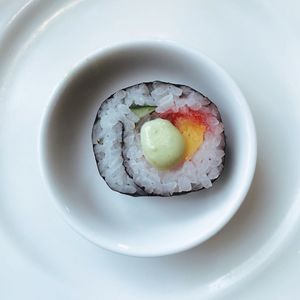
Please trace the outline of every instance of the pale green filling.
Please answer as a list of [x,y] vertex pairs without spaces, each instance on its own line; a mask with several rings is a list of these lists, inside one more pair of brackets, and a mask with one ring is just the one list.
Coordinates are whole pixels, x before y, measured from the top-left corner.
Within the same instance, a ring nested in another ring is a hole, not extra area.
[[185,144],[183,136],[180,132],[170,121],[158,118],[144,123],[141,129],[141,144],[144,155],[147,161],[151,164],[158,169],[169,169],[177,165],[183,158],[185,150]]

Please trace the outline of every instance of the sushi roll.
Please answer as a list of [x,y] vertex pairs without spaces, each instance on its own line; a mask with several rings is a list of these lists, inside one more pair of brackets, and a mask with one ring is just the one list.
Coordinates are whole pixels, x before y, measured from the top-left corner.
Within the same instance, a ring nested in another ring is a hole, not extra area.
[[99,108],[92,132],[93,149],[98,169],[101,176],[112,190],[134,196],[144,196],[148,195],[169,196],[210,188],[215,180],[220,176],[224,166],[225,150],[225,140],[224,129],[220,114],[215,104],[206,97],[188,86],[157,82],[139,84],[119,91],[103,102]]

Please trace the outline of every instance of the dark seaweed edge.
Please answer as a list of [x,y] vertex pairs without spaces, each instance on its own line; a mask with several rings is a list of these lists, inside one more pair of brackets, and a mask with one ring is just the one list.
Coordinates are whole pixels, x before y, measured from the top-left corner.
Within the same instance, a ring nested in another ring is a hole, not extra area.
[[[122,137],[121,146],[122,152],[121,150],[121,155],[123,159],[122,165],[123,165],[125,171],[129,178],[131,178],[133,182],[137,188],[138,189],[140,189],[140,194],[138,190],[135,194],[130,194],[128,195],[133,195],[137,197],[138,196],[147,196],[147,192],[145,191],[143,187],[139,186],[134,180],[132,174],[131,175],[126,165],[126,161],[128,161],[124,154],[124,150],[125,146],[124,137],[125,127],[123,123],[121,121],[122,127]],[[120,193],[122,193],[121,191]]]
[[[96,162],[98,171],[101,177],[109,187],[112,190],[118,192],[122,194],[124,194],[129,195],[125,193],[123,193],[117,190],[110,186],[110,184],[106,181],[106,177],[103,174],[101,170],[98,165],[99,161],[96,156],[94,149],[94,147],[98,144],[94,144],[92,141],[93,148],[93,152]],[[93,129],[96,123],[100,118],[98,117],[98,113],[101,108],[101,105],[99,109],[97,112],[97,116],[94,122],[93,127]],[[120,123],[123,125],[121,121]],[[93,136],[93,131],[92,134]],[[122,127],[123,129],[123,126]]]
[[[147,193],[143,188],[136,184],[131,175],[127,172],[127,168],[124,164],[123,147],[123,144],[121,153],[123,160],[123,164],[126,174],[133,180],[134,184],[142,190],[146,194],[137,194],[139,193],[129,194],[112,188],[106,180],[98,166],[98,161],[95,154],[94,147],[96,144],[93,143],[93,138],[92,139],[93,151],[97,166],[98,171],[101,177],[109,187],[112,190],[120,194],[136,197],[170,197],[183,195],[191,193],[197,192],[204,189],[207,190],[212,188],[214,183],[220,178],[223,172],[225,167],[226,147],[226,142],[225,127],[223,132],[224,142],[224,147],[223,151],[225,153],[222,160],[223,167],[218,177],[212,180],[211,179],[212,186],[208,188],[203,187],[199,189],[188,191],[181,192],[177,192],[172,194],[166,195],[151,193]],[[180,88],[181,86],[185,86],[189,88],[193,91],[203,96],[204,98],[209,100],[213,104],[217,107],[218,113],[219,121],[223,123],[219,110],[216,104],[207,97],[203,93],[183,84],[178,84],[170,82],[156,81],[143,82],[139,83],[126,87],[121,89],[127,89],[140,84],[150,84],[154,82],[158,82],[166,84],[170,84]],[[93,124],[92,129],[94,128],[95,124],[100,118],[97,113],[101,110],[101,106],[111,98],[116,93],[113,93],[101,103],[99,108],[97,111],[95,120]],[[122,139],[121,143],[124,144],[123,138],[124,132],[124,124],[120,121],[122,125]],[[93,129],[91,136],[93,137]]]

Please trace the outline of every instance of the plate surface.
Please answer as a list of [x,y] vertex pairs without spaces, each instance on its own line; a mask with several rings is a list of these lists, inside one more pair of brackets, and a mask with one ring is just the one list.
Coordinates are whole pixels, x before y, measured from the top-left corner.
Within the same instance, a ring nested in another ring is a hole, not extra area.
[[[300,92],[300,63],[299,54],[300,22],[298,16],[300,5],[298,1],[225,1],[216,0],[208,1],[111,1],[13,1],[4,0],[0,5],[0,136],[1,140],[0,157],[0,241],[1,247],[0,292],[0,299],[37,299],[42,295],[46,299],[120,299],[156,299],[294,299],[299,292],[300,256],[300,175],[296,168],[299,164]],[[42,113],[54,89],[71,67],[88,54],[106,45],[138,38],[165,38],[198,49],[205,53],[226,69],[239,85],[248,100],[256,124],[258,139],[258,164],[253,184],[246,200],[232,221],[217,235],[199,247],[183,253],[166,257],[146,259],[118,255],[99,249],[78,236],[64,222],[48,197],[41,179],[38,163],[38,133]]]
[[[199,53],[170,42],[159,40],[148,40],[127,43],[103,50],[85,59],[63,80],[46,107],[41,126],[39,146],[40,164],[45,184],[66,221],[84,237],[103,248],[124,254],[146,257],[160,256],[178,253],[200,244],[218,232],[235,214],[248,192],[254,175],[256,160],[256,141],[254,123],[246,100],[230,77],[213,62]],[[133,197],[112,191],[99,174],[92,147],[91,134],[96,114],[102,101],[121,88],[141,82],[147,82],[155,79],[187,84],[202,92],[218,106],[225,129],[226,141],[226,166],[224,172],[211,189],[193,193],[185,193],[172,197]]]

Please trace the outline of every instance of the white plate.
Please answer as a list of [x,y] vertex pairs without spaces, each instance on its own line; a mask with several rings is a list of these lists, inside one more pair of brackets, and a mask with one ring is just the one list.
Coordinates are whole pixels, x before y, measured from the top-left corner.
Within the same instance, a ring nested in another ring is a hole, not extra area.
[[[159,40],[144,40],[106,48],[86,58],[64,78],[48,103],[41,124],[39,147],[40,164],[45,184],[66,221],[77,231],[91,241],[103,248],[124,254],[146,257],[160,256],[178,253],[198,245],[217,233],[232,217],[241,205],[251,186],[256,164],[256,141],[254,124],[246,101],[238,88],[223,70],[198,52],[182,47],[176,43]],[[220,179],[214,184],[214,188],[198,193],[185,194],[170,198],[152,197],[132,197],[112,191],[100,177],[92,147],[91,137],[92,127],[101,101],[122,87],[153,80],[171,82],[178,82],[190,85],[212,99],[219,109],[226,132],[226,168]]]
[[[1,33],[0,48],[0,183],[0,242],[1,246],[0,299],[7,299],[141,299],[295,299],[300,291],[298,280],[300,273],[300,206],[299,143],[300,113],[299,54],[299,1],[284,1],[182,1],[171,1],[111,1],[18,1],[11,3],[6,0],[0,6]],[[254,181],[247,199],[235,217],[219,234],[196,249],[168,257],[145,259],[117,255],[95,247],[81,238],[65,224],[46,195],[40,176],[37,157],[37,136],[42,110],[49,100],[50,94],[67,71],[83,57],[100,47],[119,41],[147,37],[163,37],[196,48],[207,54],[225,68],[238,83],[249,102],[258,132],[258,165]]]

